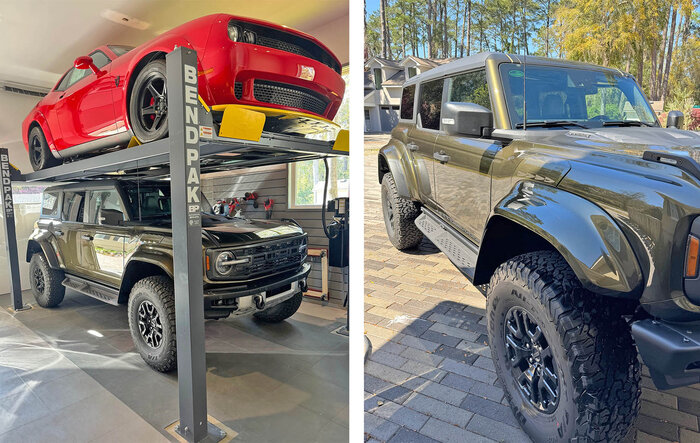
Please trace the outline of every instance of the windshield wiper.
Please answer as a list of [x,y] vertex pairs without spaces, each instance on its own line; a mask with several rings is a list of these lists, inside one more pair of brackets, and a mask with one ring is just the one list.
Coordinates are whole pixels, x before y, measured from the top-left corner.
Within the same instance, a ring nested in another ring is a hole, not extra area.
[[[590,128],[586,126],[574,121],[560,120],[556,120],[554,121],[547,121],[527,122],[527,127],[553,127],[574,126],[586,129]],[[521,123],[516,124],[516,128],[523,128],[523,124]]]
[[643,126],[652,127],[655,125],[640,121],[628,120],[620,120],[618,121],[603,121],[602,125],[605,126]]

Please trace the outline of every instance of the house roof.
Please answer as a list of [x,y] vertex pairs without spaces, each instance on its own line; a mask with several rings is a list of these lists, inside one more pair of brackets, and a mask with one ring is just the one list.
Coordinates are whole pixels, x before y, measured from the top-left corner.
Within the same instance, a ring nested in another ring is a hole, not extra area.
[[376,61],[384,67],[388,67],[396,69],[401,69],[402,67],[399,62],[374,56],[372,57],[366,61],[365,66],[367,66],[370,62],[375,61]]
[[406,79],[404,70],[400,70],[393,75],[382,83],[383,86],[402,86]]

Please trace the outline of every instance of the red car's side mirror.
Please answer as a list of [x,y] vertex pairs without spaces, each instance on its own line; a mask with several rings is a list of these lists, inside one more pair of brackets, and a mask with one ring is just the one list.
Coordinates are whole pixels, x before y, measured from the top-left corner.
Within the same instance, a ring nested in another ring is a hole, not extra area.
[[73,66],[77,69],[91,69],[96,75],[101,72],[94,63],[92,58],[89,56],[81,56],[76,58]]

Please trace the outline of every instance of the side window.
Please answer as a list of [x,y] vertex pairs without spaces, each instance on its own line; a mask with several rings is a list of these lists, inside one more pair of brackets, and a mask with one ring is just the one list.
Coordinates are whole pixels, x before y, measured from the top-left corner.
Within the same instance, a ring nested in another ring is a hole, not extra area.
[[413,119],[414,105],[415,91],[416,85],[409,85],[403,89],[402,93],[400,113],[400,119]]
[[485,69],[480,71],[469,72],[453,77],[450,88],[448,101],[453,102],[457,102],[474,103],[482,106],[490,110],[492,110]]
[[444,79],[441,79],[428,82],[423,84],[420,89],[419,114],[421,118],[421,123],[423,128],[436,130],[439,129],[440,121],[443,85]]
[[59,206],[59,191],[55,191],[51,192],[43,192],[41,215],[42,217],[57,218],[58,214]]
[[124,212],[117,190],[112,189],[108,190],[90,191],[88,201],[88,219],[86,223],[112,226],[121,225],[124,220]]
[[[90,56],[93,60],[94,64],[100,69],[102,68],[111,62],[111,61],[104,52],[98,50],[90,54]],[[86,71],[91,72],[89,69]]]
[[62,221],[79,222],[83,222],[83,217],[85,196],[85,192],[64,192],[62,211]]
[[374,82],[375,84],[375,89],[377,90],[381,89],[383,80],[382,82],[382,70],[379,68],[375,68],[373,71]]

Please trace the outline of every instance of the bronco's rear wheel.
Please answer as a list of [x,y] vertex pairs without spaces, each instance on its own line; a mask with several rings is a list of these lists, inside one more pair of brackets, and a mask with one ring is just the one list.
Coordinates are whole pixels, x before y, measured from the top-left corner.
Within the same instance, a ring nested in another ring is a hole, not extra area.
[[423,235],[414,222],[419,214],[419,210],[411,200],[399,196],[393,176],[390,172],[386,172],[382,178],[381,193],[383,216],[388,237],[394,246],[400,250],[408,249],[416,246],[421,242]]
[[150,366],[160,372],[167,372],[175,369],[177,364],[175,317],[174,289],[172,280],[165,276],[151,276],[138,281],[133,287],[130,294],[128,305],[129,327],[135,347],[145,362]]
[[34,171],[38,171],[47,168],[58,165],[61,160],[56,159],[51,152],[43,132],[40,127],[36,126],[30,131],[28,138],[28,152],[31,165]]
[[168,132],[167,103],[166,74],[166,63],[164,59],[157,59],[148,63],[137,76],[132,89],[129,106],[129,119],[132,130],[140,142],[144,143],[157,140],[166,136]]
[[621,316],[617,305],[613,301],[583,289],[575,274],[560,255],[551,251],[538,251],[513,258],[500,266],[491,278],[487,298],[488,334],[495,368],[516,418],[533,441],[588,441],[595,442],[619,441],[624,438],[639,410],[640,380],[640,366],[629,328]]

